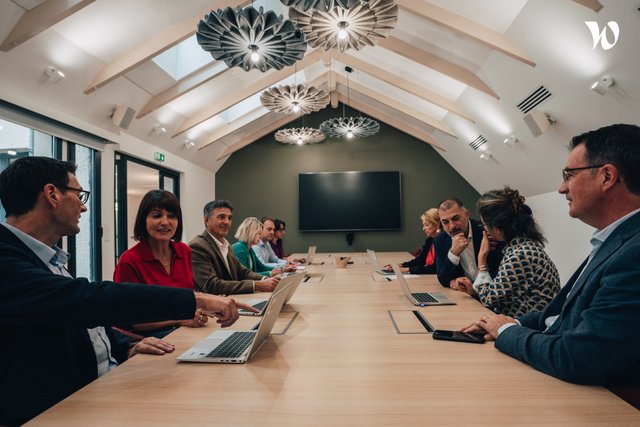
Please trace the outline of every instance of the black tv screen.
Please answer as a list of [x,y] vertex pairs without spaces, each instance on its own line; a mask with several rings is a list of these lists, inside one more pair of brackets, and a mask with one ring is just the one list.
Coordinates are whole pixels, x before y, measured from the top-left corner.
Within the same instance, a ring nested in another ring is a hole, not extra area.
[[300,231],[351,231],[374,230],[397,230],[401,228],[402,209],[401,184],[401,175],[399,171],[367,172],[350,171],[343,172],[299,173],[299,219]]

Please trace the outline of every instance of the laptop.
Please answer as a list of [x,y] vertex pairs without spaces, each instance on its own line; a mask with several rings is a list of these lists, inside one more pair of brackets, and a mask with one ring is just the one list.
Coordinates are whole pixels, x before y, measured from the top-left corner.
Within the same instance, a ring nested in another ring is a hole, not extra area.
[[[278,292],[287,286],[289,290],[284,302],[285,305],[292,297],[305,275],[302,273],[293,273],[282,278],[273,292]],[[269,301],[265,299],[251,299],[245,302],[260,311],[256,313],[242,309],[238,311],[240,315],[259,316],[263,315]]]
[[249,330],[218,330],[213,333],[180,355],[176,359],[180,361],[189,362],[216,363],[245,363],[258,351],[270,333],[278,317],[280,311],[289,292],[289,285],[272,294],[267,305],[266,311],[257,329]]
[[316,252],[316,247],[315,245],[313,246],[309,246],[308,251],[306,258],[305,263],[298,266],[297,267],[298,270],[304,270],[307,266],[312,264],[312,259]]
[[379,262],[375,253],[375,251],[367,249],[367,253],[371,261],[374,268],[374,272],[378,273],[378,274],[386,276],[395,274],[393,273],[395,272],[382,269],[382,268]]
[[393,270],[401,287],[404,294],[414,305],[423,307],[424,306],[447,305],[455,305],[456,303],[441,293],[431,293],[427,292],[417,293],[411,293],[410,289],[407,282],[399,268],[394,266]]

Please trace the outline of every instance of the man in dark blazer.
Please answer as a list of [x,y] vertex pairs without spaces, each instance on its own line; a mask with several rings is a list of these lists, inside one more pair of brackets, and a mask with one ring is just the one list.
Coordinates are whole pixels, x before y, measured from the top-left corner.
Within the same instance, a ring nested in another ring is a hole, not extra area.
[[593,250],[544,312],[533,312],[517,319],[501,315],[489,314],[464,329],[470,331],[484,330],[488,339],[495,339],[496,348],[552,376],[575,383],[611,386],[635,386],[636,398],[640,384],[640,335],[637,330],[640,323],[640,167],[640,127],[620,124],[606,127],[574,137],[559,191],[569,202],[569,215],[597,229],[591,240]]
[[452,281],[460,277],[466,277],[473,281],[477,275],[479,268],[487,269],[492,277],[496,275],[505,243],[496,244],[489,254],[487,260],[487,266],[477,266],[477,259],[483,236],[483,226],[478,221],[471,219],[468,210],[458,198],[448,198],[439,203],[438,212],[444,233],[439,233],[434,240],[434,246],[436,258],[436,268],[438,280],[442,286],[450,287]]
[[191,319],[198,307],[227,327],[239,317],[233,300],[206,295],[194,295],[193,290],[106,282],[89,283],[88,279],[71,277],[64,267],[68,255],[55,245],[63,236],[78,234],[80,215],[88,210],[84,205],[89,197],[74,175],[75,164],[42,157],[27,157],[16,160],[0,174],[0,200],[6,212],[7,222],[0,225],[0,258],[2,265],[0,282],[0,425],[18,425],[27,421],[82,387],[137,352],[162,354],[173,351],[173,345],[151,337],[133,346],[126,338],[117,339],[111,328],[100,325],[140,323],[170,319]]
[[194,277],[195,289],[199,291],[213,294],[224,295],[258,292],[273,292],[279,281],[280,277],[271,277],[267,278],[244,267],[237,259],[230,244],[226,239],[231,227],[233,206],[230,202],[223,200],[215,200],[206,204],[203,211],[206,230],[202,234],[195,237],[189,244],[192,251],[192,268]]

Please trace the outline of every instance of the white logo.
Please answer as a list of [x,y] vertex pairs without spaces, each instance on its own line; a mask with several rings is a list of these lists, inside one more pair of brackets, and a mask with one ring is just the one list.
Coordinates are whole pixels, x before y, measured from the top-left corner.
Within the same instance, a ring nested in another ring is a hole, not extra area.
[[[605,27],[601,31],[597,22],[593,21],[585,21],[585,23],[589,29],[592,35],[593,41],[593,51],[600,42],[600,44],[603,50],[608,50],[614,47],[618,40],[619,35],[620,31],[618,23],[615,21],[609,21]],[[607,28],[610,29],[614,37],[613,43],[610,43],[607,36]]]

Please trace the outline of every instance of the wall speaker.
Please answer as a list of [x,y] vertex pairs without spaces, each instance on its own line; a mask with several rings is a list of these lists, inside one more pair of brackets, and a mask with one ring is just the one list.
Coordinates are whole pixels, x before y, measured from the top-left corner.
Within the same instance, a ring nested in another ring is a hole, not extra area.
[[548,130],[550,126],[550,122],[546,114],[538,110],[533,110],[527,114],[523,118],[524,122],[532,133],[534,137],[537,137]]
[[110,116],[114,124],[124,130],[128,129],[132,121],[135,116],[136,112],[135,110],[129,107],[121,105],[118,105],[113,111]]

